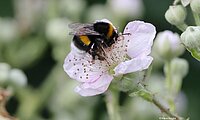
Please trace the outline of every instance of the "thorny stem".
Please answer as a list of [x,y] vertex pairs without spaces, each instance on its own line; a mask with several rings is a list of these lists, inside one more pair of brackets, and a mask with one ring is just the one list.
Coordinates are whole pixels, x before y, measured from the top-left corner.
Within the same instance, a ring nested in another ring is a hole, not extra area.
[[[156,107],[160,109],[160,111],[166,114],[167,116],[172,118],[176,120],[185,120],[185,119],[177,115],[171,111],[170,112],[169,108],[167,108],[163,105],[161,103],[156,97],[155,94],[151,94],[152,96],[152,102]],[[146,88],[143,84],[140,84],[140,87],[142,87],[142,89],[146,89],[144,90],[150,93],[153,93],[151,91]]]
[[106,104],[109,117],[110,120],[121,120],[120,114],[119,111],[119,100],[118,102],[119,98],[119,91],[110,89],[106,95]]
[[[150,101],[146,99],[143,99],[148,101],[146,102],[150,102],[153,103],[156,107],[160,109],[160,111],[164,113],[169,117],[173,118],[177,120],[185,120],[185,119],[177,115],[171,111],[169,110],[171,109],[167,108],[163,105],[161,103],[156,97],[155,94],[153,94],[150,90],[149,91],[143,83],[139,83],[139,85],[137,89],[140,90],[138,89],[143,89],[149,93],[151,93],[148,95],[152,95],[148,98],[152,98],[151,101]],[[166,63],[168,68],[166,69],[169,69],[166,71],[171,72],[169,71],[168,71],[170,68],[170,63],[169,61]],[[147,76],[148,71],[146,71],[142,80],[143,82],[146,78],[146,74]],[[171,79],[171,77],[169,76],[171,76],[170,73],[168,77],[170,77],[169,79]]]
[[177,120],[185,120],[183,118],[179,116],[174,114],[175,113],[170,112],[170,110],[166,108],[154,97],[153,96],[152,102],[154,105],[158,107],[161,111],[162,112],[163,112],[170,117],[175,118]]

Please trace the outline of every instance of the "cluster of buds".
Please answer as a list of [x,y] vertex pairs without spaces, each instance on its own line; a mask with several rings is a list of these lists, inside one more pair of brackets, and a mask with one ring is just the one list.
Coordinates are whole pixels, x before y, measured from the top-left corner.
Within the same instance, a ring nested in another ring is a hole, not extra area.
[[[183,32],[181,35],[181,41],[182,43],[185,47],[192,55],[195,58],[200,61],[200,32],[199,34],[200,28],[200,0],[176,0],[173,5],[169,7],[170,8],[166,11],[165,16],[166,20],[171,24],[176,26],[178,28]],[[196,26],[190,26],[185,23],[187,12],[186,6],[187,7],[188,6],[191,8]]]
[[26,86],[27,82],[27,77],[24,73],[24,72],[19,69],[14,68],[10,68],[12,67],[8,64],[6,63],[0,63],[0,85],[9,84],[14,84],[20,87]]
[[179,58],[178,57],[183,54],[185,50],[184,45],[181,44],[181,38],[178,33],[174,33],[168,30],[158,33],[155,39],[154,48],[154,52],[159,56],[164,63],[165,61],[164,70],[166,78],[166,86],[174,95],[178,93],[182,84],[182,80],[188,72],[188,63],[186,60]]

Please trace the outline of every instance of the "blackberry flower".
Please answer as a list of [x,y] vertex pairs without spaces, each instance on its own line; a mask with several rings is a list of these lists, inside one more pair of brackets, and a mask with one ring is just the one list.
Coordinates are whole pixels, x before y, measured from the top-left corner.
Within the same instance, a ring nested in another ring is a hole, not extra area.
[[[105,59],[101,60],[97,59],[94,60],[90,54],[86,52],[78,50],[72,43],[71,46],[71,50],[65,59],[63,67],[65,72],[73,79],[77,80],[81,84],[75,88],[76,92],[83,96],[91,96],[104,93],[108,88],[110,84],[115,77],[125,74],[143,70],[148,68],[151,63],[153,59],[151,56],[149,56],[153,42],[156,32],[155,28],[152,24],[139,21],[132,21],[127,24],[124,30],[123,34],[120,34],[115,43],[110,47],[103,49],[103,55]],[[111,22],[105,19],[104,19],[100,21]]]

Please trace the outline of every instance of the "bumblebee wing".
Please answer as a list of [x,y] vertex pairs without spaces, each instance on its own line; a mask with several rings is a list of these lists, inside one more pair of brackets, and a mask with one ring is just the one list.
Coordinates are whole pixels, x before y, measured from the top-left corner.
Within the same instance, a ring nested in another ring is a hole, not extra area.
[[69,35],[100,35],[98,32],[90,30],[84,29],[86,30],[80,30],[69,32]]
[[69,24],[68,27],[72,29],[73,31],[68,34],[72,35],[100,35],[98,32],[94,31],[93,24],[87,23],[88,24],[75,23],[71,23],[73,24]]
[[85,27],[92,27],[94,25],[91,23],[83,23],[85,24],[79,23],[70,23],[72,24],[68,24],[68,26],[69,28],[75,30],[73,29],[77,29]]

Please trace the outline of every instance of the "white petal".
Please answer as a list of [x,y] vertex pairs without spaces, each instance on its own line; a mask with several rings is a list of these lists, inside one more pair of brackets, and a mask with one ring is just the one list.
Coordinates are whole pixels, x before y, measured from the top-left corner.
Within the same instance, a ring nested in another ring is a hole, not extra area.
[[153,59],[151,56],[148,56],[144,57],[139,57],[123,62],[118,65],[114,68],[115,74],[116,75],[124,74],[138,71],[141,71],[148,68],[151,63]]
[[144,55],[149,55],[151,51],[151,49],[156,32],[155,28],[152,24],[148,23],[145,23],[141,21],[133,21],[128,23],[124,30],[124,34],[129,33],[131,34],[129,35],[124,35],[124,38],[127,43],[127,54],[132,58],[133,58]]
[[74,42],[71,42],[71,51],[73,51],[83,55],[84,54],[86,54],[86,52],[77,48],[74,44]]
[[100,77],[100,78],[93,82],[89,82],[81,84],[81,85],[76,87],[75,90],[78,93],[83,96],[91,96],[103,93],[106,91],[110,84],[113,78],[114,77],[107,74],[105,74]]
[[103,62],[98,60],[92,61],[92,57],[88,53],[82,54],[78,53],[75,51],[71,51],[65,59],[63,67],[65,72],[73,79],[77,80],[81,82],[92,82],[99,78],[103,73],[107,72],[106,67],[107,69],[107,67],[103,65],[107,65]]

